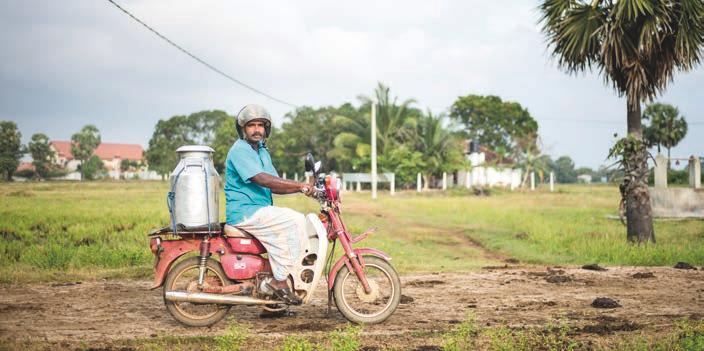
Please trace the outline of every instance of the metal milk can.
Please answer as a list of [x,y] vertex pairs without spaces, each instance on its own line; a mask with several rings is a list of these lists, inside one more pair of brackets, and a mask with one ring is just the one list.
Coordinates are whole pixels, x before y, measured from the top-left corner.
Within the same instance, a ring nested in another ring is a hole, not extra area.
[[181,146],[176,150],[181,160],[170,175],[171,190],[168,195],[167,200],[174,230],[188,230],[197,227],[201,229],[219,229],[219,206],[220,178],[214,166],[212,156],[214,150],[208,146],[196,145]]

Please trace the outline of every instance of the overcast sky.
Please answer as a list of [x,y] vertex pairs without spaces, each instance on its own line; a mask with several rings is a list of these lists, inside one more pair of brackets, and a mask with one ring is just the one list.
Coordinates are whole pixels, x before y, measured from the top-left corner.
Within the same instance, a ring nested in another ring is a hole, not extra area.
[[[614,132],[624,135],[626,126],[626,103],[594,73],[572,77],[559,70],[547,51],[538,23],[537,1],[229,1],[149,1],[115,0],[163,34],[225,72],[276,97],[300,105],[320,106],[354,102],[359,94],[371,95],[377,81],[385,82],[400,99],[416,98],[418,107],[442,113],[457,97],[470,94],[493,95],[522,104],[538,122],[544,151],[553,156],[570,155],[578,166],[596,167],[605,163],[605,156],[614,139]],[[146,147],[157,120],[207,109],[222,109],[233,115],[246,103],[260,103],[268,108],[279,126],[290,107],[276,103],[230,82],[173,48],[105,1],[93,0],[57,1],[0,1],[0,120],[15,120],[26,142],[33,133],[42,132],[56,140],[67,140],[85,124],[96,124],[104,142],[138,143]],[[673,156],[704,155],[704,70],[700,66],[694,71],[678,75],[658,101],[675,104],[690,123],[689,134],[673,151]]]

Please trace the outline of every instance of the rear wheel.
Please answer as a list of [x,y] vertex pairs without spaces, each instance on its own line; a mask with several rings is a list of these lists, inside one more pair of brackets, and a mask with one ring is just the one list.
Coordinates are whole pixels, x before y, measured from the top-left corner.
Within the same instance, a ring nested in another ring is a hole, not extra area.
[[388,262],[375,256],[363,257],[364,263],[363,269],[371,289],[370,293],[366,293],[361,283],[354,272],[351,272],[345,264],[337,274],[334,284],[334,298],[338,309],[347,319],[355,323],[373,324],[382,322],[394,313],[399,303],[401,295],[401,284],[398,274]]
[[[166,308],[175,319],[189,326],[200,327],[209,326],[219,321],[226,315],[230,308],[229,305],[206,304],[185,302],[179,302],[169,301],[165,299]],[[164,294],[168,291],[176,291],[199,292],[198,287],[199,265],[199,257],[191,257],[180,262],[169,271],[163,288]],[[232,284],[226,276],[219,262],[208,258],[206,268],[205,283],[211,286],[226,286]]]

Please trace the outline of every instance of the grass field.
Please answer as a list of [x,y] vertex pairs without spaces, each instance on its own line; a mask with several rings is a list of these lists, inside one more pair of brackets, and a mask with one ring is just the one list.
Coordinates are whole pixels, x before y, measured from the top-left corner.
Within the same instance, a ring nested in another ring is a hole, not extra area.
[[[352,231],[358,233],[369,227],[380,227],[377,233],[361,244],[388,251],[394,258],[394,265],[400,272],[467,271],[508,257],[531,263],[560,264],[600,263],[606,265],[671,265],[681,260],[696,265],[704,265],[704,221],[655,221],[657,245],[634,246],[625,243],[625,227],[618,221],[606,217],[616,213],[618,194],[616,187],[598,186],[561,186],[553,193],[539,191],[534,193],[495,191],[489,197],[477,197],[463,191],[416,193],[402,192],[393,197],[383,192],[377,202],[369,201],[369,193],[345,193],[343,197],[343,217]],[[148,248],[147,233],[152,229],[169,224],[165,200],[167,182],[119,182],[61,183],[0,183],[0,282],[59,280],[105,277],[151,277],[153,257]],[[275,203],[305,212],[317,212],[317,203],[298,195],[276,197]],[[224,220],[224,196],[221,202],[221,219]]]

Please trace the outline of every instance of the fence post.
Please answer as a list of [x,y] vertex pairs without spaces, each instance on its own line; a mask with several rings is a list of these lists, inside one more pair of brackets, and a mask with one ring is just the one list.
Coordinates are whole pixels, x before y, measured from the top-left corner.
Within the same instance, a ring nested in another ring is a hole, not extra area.
[[697,189],[701,187],[701,165],[700,158],[693,155],[689,159],[689,183],[692,188]]
[[357,192],[361,192],[361,182],[357,181],[356,186],[356,190]]
[[294,179],[297,183],[299,180],[298,173],[295,173],[294,175]]
[[469,189],[471,188],[471,170],[467,170],[466,172],[465,179],[466,177],[465,182],[466,188]]
[[442,186],[442,190],[445,191],[447,188],[447,173],[445,172],[443,172]]
[[393,173],[391,174],[390,185],[390,194],[393,196],[395,193],[395,173]]
[[283,179],[287,179],[287,176],[286,172],[283,172]]
[[532,172],[530,174],[530,180],[531,190],[535,190],[535,174],[536,173]]
[[422,188],[421,180],[421,173],[417,173],[417,192],[421,192]]
[[554,190],[554,172],[550,172],[550,192],[553,192]]
[[655,162],[654,177],[655,188],[667,188],[667,167],[668,161],[666,157],[662,154],[658,154],[655,158]]

